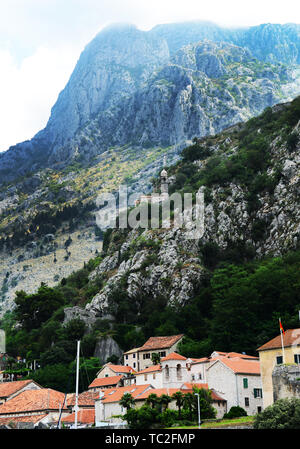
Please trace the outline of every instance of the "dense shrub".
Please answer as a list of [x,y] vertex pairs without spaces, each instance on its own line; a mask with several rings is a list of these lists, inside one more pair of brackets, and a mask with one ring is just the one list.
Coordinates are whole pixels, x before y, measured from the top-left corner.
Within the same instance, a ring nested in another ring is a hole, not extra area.
[[225,413],[223,418],[226,419],[230,419],[237,418],[245,416],[247,416],[247,413],[242,407],[238,406],[233,406],[228,413]]
[[279,400],[272,405],[268,407],[261,413],[256,415],[254,422],[254,429],[300,429],[300,399],[292,398],[294,399],[283,399]]

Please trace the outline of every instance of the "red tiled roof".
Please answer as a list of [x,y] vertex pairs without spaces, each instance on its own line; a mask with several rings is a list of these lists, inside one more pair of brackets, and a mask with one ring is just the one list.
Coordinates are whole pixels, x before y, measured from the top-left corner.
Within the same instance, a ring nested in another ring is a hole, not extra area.
[[143,374],[145,374],[155,372],[160,372],[162,368],[161,369],[161,365],[155,365],[151,366],[147,368],[136,373],[136,375]]
[[193,364],[196,363],[200,363],[208,361],[210,359],[207,357],[202,357],[204,358],[196,359],[193,358],[191,359]]
[[[95,400],[99,397],[99,393],[97,392],[86,391],[78,395],[78,406],[81,407],[93,407],[95,403]],[[76,397],[76,393],[72,393],[67,395],[67,406],[73,406],[75,405]]]
[[259,357],[247,355],[248,354],[243,354],[234,352],[230,352],[225,355],[225,357],[230,358],[235,358],[237,357],[243,359],[255,360],[259,360]]
[[[202,383],[204,384],[198,383],[184,383],[184,385],[180,389],[186,393],[189,392],[193,393],[193,388],[194,386],[199,389],[204,389],[208,390],[209,388],[207,383]],[[214,389],[210,389],[211,393],[211,396],[214,401],[226,401],[226,399],[225,399],[218,394]]]
[[0,418],[0,425],[6,425],[12,422],[15,423],[33,423],[35,424],[47,416],[46,414],[42,414],[38,415],[18,416],[12,417]]
[[[300,329],[289,329],[285,331],[285,335],[282,335],[284,348],[285,347],[289,347],[293,345],[300,346]],[[274,338],[263,345],[256,350],[260,351],[280,348],[282,347],[281,342],[281,335],[279,335]]]
[[[186,383],[185,386],[190,387],[188,388],[168,388],[152,389],[148,390],[139,396],[138,396],[137,400],[146,400],[151,394],[155,394],[159,397],[165,394],[169,396],[173,396],[172,395],[177,392],[181,392],[184,394],[189,393],[193,393],[193,386],[195,386],[200,389],[201,388],[207,389],[208,391],[208,385],[206,384],[194,384]],[[226,400],[217,394],[214,390],[210,390],[211,392],[211,396],[214,401],[226,401]]]
[[161,359],[161,361],[176,360],[187,360],[187,358],[175,352],[172,353]]
[[104,396],[102,399],[102,402],[105,403],[119,402],[125,393],[129,393],[131,394],[133,398],[135,398],[144,392],[147,388],[151,387],[150,383],[145,385],[132,385],[124,387],[113,388],[111,389],[103,390]]
[[[239,358],[234,358],[230,359],[226,358],[222,358],[218,359],[218,361],[224,364],[234,372],[234,373],[239,374],[247,374],[260,375],[260,362],[258,361],[243,360]],[[210,369],[212,365],[208,368],[209,369]]]
[[185,389],[192,390],[194,386],[195,387],[199,389],[203,388],[204,389],[208,389],[208,384],[206,383],[191,383],[187,382],[183,384],[182,389]]
[[34,382],[36,386],[37,384],[32,380],[26,380],[22,381],[6,382],[0,384],[0,398],[6,398],[14,394],[31,383]]
[[150,337],[147,341],[140,349],[140,351],[149,350],[161,349],[165,349],[169,348],[178,342],[184,335],[185,334],[182,334],[178,335],[171,336],[155,337]]
[[42,389],[38,390],[30,390],[24,391],[0,406],[0,416],[4,414],[15,413],[19,413],[33,411],[60,410],[58,409],[64,403],[65,394],[51,389]]
[[97,378],[90,384],[88,388],[90,389],[91,388],[101,387],[112,386],[117,385],[124,376],[120,375],[121,376],[114,376],[102,378]]
[[117,373],[129,373],[134,372],[134,369],[132,367],[128,366],[118,365],[108,364],[107,366],[113,371]]
[[[83,409],[78,411],[78,417],[77,415],[78,423],[85,424],[94,424],[95,420],[95,410],[94,408],[92,409]],[[62,419],[63,424],[64,423],[75,423],[75,412]]]
[[165,394],[166,395],[171,396],[176,392],[181,390],[177,388],[154,388],[149,390],[148,390],[142,394],[136,399],[139,400],[143,400],[147,399],[150,394],[155,394],[159,397]]

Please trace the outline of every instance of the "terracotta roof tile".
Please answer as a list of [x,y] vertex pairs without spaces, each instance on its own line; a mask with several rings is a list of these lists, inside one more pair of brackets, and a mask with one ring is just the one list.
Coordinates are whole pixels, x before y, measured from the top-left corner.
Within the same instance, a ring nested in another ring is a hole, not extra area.
[[[221,358],[216,361],[223,363],[235,373],[238,374],[247,374],[260,375],[260,362],[258,361],[243,360],[239,358],[234,358],[230,359],[226,358]],[[212,365],[208,368],[209,369],[210,369]]]
[[103,389],[104,397],[102,398],[102,402],[105,403],[119,402],[125,393],[130,393],[134,399],[135,398],[137,397],[141,394],[148,388],[152,386],[150,384],[146,384],[144,385],[132,385],[124,387],[115,388],[104,390]]
[[0,406],[0,416],[5,414],[14,413],[18,413],[34,411],[58,410],[60,406],[62,406],[65,396],[65,394],[51,389],[41,389],[39,390],[30,390],[24,391]]
[[[195,386],[199,389],[203,388],[204,389],[208,390],[209,388],[207,383],[202,383],[204,384],[198,383],[185,383],[181,388],[182,391],[186,393],[189,392],[193,393],[193,387]],[[214,389],[210,389],[211,393],[211,396],[214,401],[226,401],[226,399],[225,399],[217,393]]]
[[[95,400],[99,397],[99,393],[97,392],[86,391],[78,395],[78,403],[79,407],[93,407],[95,403]],[[76,396],[75,392],[67,395],[67,406],[75,406]]]
[[[92,409],[83,409],[78,411],[78,423],[85,424],[94,424],[95,420],[95,410],[94,408]],[[64,423],[75,423],[75,412],[62,419],[63,424]]]
[[143,400],[147,399],[150,394],[155,394],[159,397],[165,394],[166,395],[171,396],[176,392],[181,390],[177,388],[160,388],[158,389],[154,388],[145,392],[138,397],[137,400]]
[[48,415],[44,414],[40,414],[38,415],[34,415],[11,417],[4,418],[0,418],[0,425],[6,425],[12,422],[15,423],[37,423]]
[[141,348],[134,348],[130,350],[125,352],[124,353],[123,355],[134,353],[138,352]]
[[185,334],[182,334],[178,335],[171,336],[155,337],[150,337],[147,341],[140,349],[140,351],[149,350],[161,349],[165,349],[169,348],[178,342],[184,335]]
[[187,358],[175,352],[172,353],[161,359],[161,361],[176,360],[187,360]]
[[113,371],[117,373],[129,373],[134,372],[134,369],[132,367],[128,366],[118,365],[108,364],[107,366]]
[[161,365],[153,365],[149,367],[136,373],[136,375],[143,374],[145,374],[155,372],[160,372],[161,370]]
[[[285,335],[282,335],[283,339],[283,343],[284,347],[289,347],[293,345],[297,345],[300,346],[300,329],[289,329],[285,331]],[[281,342],[281,335],[279,335],[274,338],[263,345],[257,349],[259,351],[273,349],[281,348],[282,347]]]
[[104,387],[109,386],[113,386],[117,385],[124,376],[120,375],[121,376],[114,376],[102,378],[97,378],[90,384],[88,388]]
[[[23,381],[5,382],[0,384],[0,398],[6,398],[14,394],[31,383],[35,381],[31,380],[25,380]],[[35,383],[35,385],[39,385],[37,384]]]
[[181,388],[184,389],[192,390],[194,386],[195,387],[199,389],[203,388],[204,389],[208,389],[208,384],[206,383],[192,383],[186,382],[186,384],[185,382]]

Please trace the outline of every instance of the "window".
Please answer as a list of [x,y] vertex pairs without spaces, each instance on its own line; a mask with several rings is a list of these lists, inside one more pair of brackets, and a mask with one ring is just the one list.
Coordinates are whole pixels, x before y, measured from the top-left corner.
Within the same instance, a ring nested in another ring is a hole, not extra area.
[[169,368],[167,364],[165,367],[165,374],[167,381],[169,378]]
[[180,364],[177,364],[176,370],[177,374],[177,379],[180,380],[182,379],[182,371],[181,367],[182,368]]
[[295,353],[294,358],[295,363],[300,364],[300,354],[296,354]]
[[150,359],[151,356],[150,353],[145,353],[147,354],[143,354],[143,359],[145,360],[146,359]]
[[136,354],[133,354],[133,358],[136,358]]
[[133,363],[133,368],[137,367],[136,366],[136,363]]
[[249,405],[249,398],[247,397],[245,397],[245,406],[248,407]]
[[257,406],[257,412],[260,413],[261,413],[262,409],[263,408],[259,406],[258,408]]
[[166,356],[166,352],[164,351],[160,352],[159,353],[160,357],[165,357]]
[[128,355],[125,356],[126,360],[128,360]]
[[156,374],[154,372],[153,377],[153,379],[156,379]]
[[192,381],[195,381],[195,375],[192,375]]
[[283,357],[282,356],[278,356],[277,355],[276,360],[277,365],[279,365],[283,363]]
[[245,378],[243,380],[243,386],[245,389],[248,388],[248,380],[249,379]]
[[145,373],[144,378],[144,380],[147,381],[147,375]]
[[262,398],[262,389],[258,389],[254,388],[254,398]]
[[105,377],[109,377],[109,375],[107,374],[105,374]]
[[198,376],[199,380],[203,379],[202,378],[202,374],[200,372]]

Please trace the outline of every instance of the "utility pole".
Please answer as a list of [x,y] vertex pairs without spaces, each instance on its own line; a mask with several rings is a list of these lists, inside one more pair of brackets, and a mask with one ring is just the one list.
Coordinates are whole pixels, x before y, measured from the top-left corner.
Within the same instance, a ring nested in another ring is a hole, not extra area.
[[195,396],[197,396],[198,406],[198,426],[200,430],[201,428],[201,424],[200,409],[200,397],[199,393],[195,393]]
[[80,341],[78,341],[77,344],[77,357],[76,376],[76,390],[75,409],[75,429],[79,428],[78,427],[78,400],[79,382],[79,368],[80,350]]

